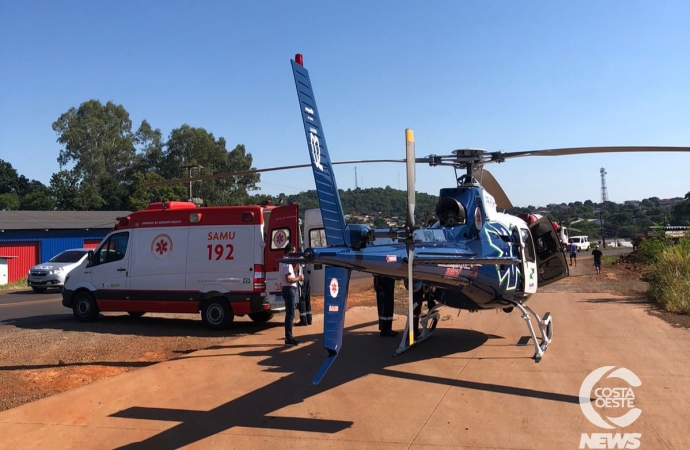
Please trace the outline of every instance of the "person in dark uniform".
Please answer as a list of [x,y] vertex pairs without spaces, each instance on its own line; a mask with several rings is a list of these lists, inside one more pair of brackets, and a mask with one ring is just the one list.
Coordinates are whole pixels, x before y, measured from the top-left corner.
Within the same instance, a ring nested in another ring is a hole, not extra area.
[[299,304],[300,320],[297,326],[306,326],[312,324],[312,317],[310,297],[310,277],[308,276],[300,283],[299,296]]
[[392,326],[394,309],[394,301],[395,279],[387,276],[379,275],[374,275],[374,287],[376,294],[379,319],[379,328],[381,337],[392,337],[397,335],[397,332],[392,330]]

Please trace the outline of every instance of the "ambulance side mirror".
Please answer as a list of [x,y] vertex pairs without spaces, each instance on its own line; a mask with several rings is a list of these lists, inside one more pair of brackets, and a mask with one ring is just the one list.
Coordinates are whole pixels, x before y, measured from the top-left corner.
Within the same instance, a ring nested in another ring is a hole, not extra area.
[[88,252],[87,261],[87,267],[89,267],[93,265],[94,254],[93,250],[89,250]]

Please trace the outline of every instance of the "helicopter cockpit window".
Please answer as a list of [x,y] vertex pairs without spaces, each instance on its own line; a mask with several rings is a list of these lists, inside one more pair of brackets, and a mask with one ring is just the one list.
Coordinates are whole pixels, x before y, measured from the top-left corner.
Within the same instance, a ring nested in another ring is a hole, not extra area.
[[534,244],[532,240],[532,237],[529,231],[524,228],[521,232],[522,241],[525,251],[525,259],[530,262],[534,262],[536,260],[535,253],[535,249]]
[[455,198],[449,197],[445,197],[440,199],[436,206],[436,214],[442,226],[450,227],[465,224],[466,222],[466,215],[465,208]]

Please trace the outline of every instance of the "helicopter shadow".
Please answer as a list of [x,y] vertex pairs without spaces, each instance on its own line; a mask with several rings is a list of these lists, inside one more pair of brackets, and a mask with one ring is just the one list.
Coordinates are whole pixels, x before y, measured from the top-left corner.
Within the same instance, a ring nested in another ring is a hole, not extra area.
[[[142,441],[118,447],[122,449],[138,449],[153,448],[162,449],[183,447],[236,427],[334,434],[351,427],[354,421],[325,419],[310,417],[289,417],[273,415],[276,411],[302,403],[307,399],[369,375],[378,375],[465,388],[572,403],[578,403],[578,397],[548,392],[420,374],[401,371],[395,366],[471,352],[482,345],[489,339],[498,337],[471,330],[449,329],[436,330],[433,338],[397,357],[392,357],[392,351],[398,340],[378,338],[378,334],[361,328],[372,326],[373,322],[346,328],[343,341],[343,352],[320,385],[308,385],[323,360],[321,345],[321,333],[304,334],[300,336],[301,345],[294,347],[282,346],[282,338],[275,343],[261,346],[236,344],[218,345],[207,350],[234,350],[232,357],[244,357],[259,358],[258,364],[265,372],[287,374],[270,383],[207,411],[134,406],[115,413],[110,417],[146,420],[158,420],[179,422],[174,426]],[[178,359],[218,357],[218,353],[181,355]]]

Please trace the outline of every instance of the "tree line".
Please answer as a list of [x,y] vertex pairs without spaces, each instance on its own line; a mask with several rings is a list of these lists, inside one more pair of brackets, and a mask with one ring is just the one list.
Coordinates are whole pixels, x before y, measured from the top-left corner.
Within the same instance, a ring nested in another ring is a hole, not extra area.
[[[166,140],[159,128],[154,129],[145,119],[135,129],[126,108],[111,102],[104,104],[97,100],[90,100],[63,113],[52,125],[61,148],[57,157],[60,170],[52,175],[48,186],[19,174],[9,162],[0,160],[0,210],[137,210],[145,208],[152,201],[189,200],[188,186],[184,184],[148,187],[146,183],[199,175],[252,169],[253,156],[240,143],[229,151],[224,137],[216,137],[205,129],[184,124],[172,130]],[[515,208],[507,213],[540,212],[550,214],[556,221],[590,236],[599,236],[602,226],[606,237],[631,237],[653,225],[690,225],[690,191],[685,199],[668,208],[656,197],[645,199],[636,204],[596,203],[589,200],[544,207]],[[203,199],[204,206],[261,204],[267,201],[277,204],[298,203],[301,211],[319,207],[315,190],[292,195],[280,194],[276,196],[248,193],[258,190],[259,173],[193,183],[193,196]],[[407,192],[387,187],[340,191],[344,211],[354,223],[362,215],[377,227],[384,227],[395,216],[404,223],[407,207]],[[421,224],[435,209],[437,196],[417,192],[416,201],[416,221]]]
[[[253,158],[241,143],[229,151],[225,139],[214,135],[203,128],[192,127],[186,124],[172,130],[167,139],[144,119],[135,130],[126,108],[111,102],[104,104],[97,100],[89,100],[61,115],[51,126],[57,134],[57,142],[62,145],[57,158],[60,170],[52,175],[48,186],[18,174],[9,162],[0,160],[0,210],[136,210],[144,208],[152,201],[169,200],[186,200],[190,196],[185,184],[152,187],[145,187],[147,183],[169,179],[231,171],[251,170]],[[248,191],[256,189],[260,178],[257,173],[229,178],[212,180],[195,185],[194,196],[202,198],[205,205],[248,204],[251,200]]]

